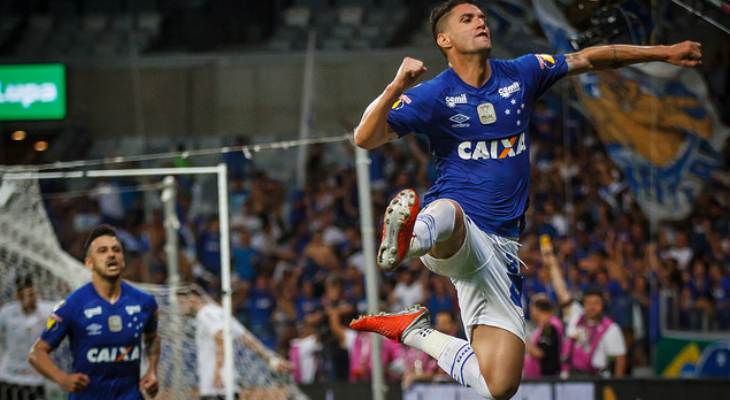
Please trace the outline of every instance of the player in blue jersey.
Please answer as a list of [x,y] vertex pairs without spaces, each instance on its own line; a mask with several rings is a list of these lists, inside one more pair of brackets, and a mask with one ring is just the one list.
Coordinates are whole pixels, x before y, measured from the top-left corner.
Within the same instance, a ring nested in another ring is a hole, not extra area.
[[418,199],[412,190],[404,190],[391,202],[385,214],[382,242],[376,260],[382,269],[397,268],[404,258],[419,257],[430,271],[450,277],[456,288],[468,342],[431,329],[427,309],[419,307],[399,313],[361,317],[350,324],[353,329],[378,332],[387,337],[428,353],[459,382],[473,388],[483,397],[501,400],[511,398],[520,384],[524,355],[524,330],[517,239],[524,225],[524,214],[528,204],[529,170],[529,140],[527,131],[532,103],[561,77],[592,71],[615,68],[640,62],[661,61],[694,68],[701,60],[700,43],[685,42],[671,46],[640,47],[623,45],[592,47],[567,55],[528,55],[512,60],[489,59],[492,46],[485,15],[472,0],[451,0],[434,9],[430,19],[434,39],[448,61],[450,67],[432,80],[409,89],[427,69],[421,61],[406,57],[393,80],[366,110],[355,132],[355,144],[366,149],[375,148],[391,140],[413,132],[427,135],[438,170],[437,181],[425,196],[425,208],[419,211]]
[[[135,400],[144,399],[142,391],[154,397],[158,392],[157,367],[160,354],[160,341],[157,331],[157,318],[158,306],[153,296],[137,289],[121,280],[121,273],[125,265],[122,246],[113,227],[102,225],[91,231],[85,245],[85,264],[92,272],[92,281],[78,289],[58,304],[48,320],[46,328],[31,350],[28,360],[38,371],[70,393],[70,400],[95,399]],[[73,357],[73,373],[61,371],[52,360],[49,353],[58,346],[68,336]],[[150,366],[140,380],[140,361],[144,351]]]

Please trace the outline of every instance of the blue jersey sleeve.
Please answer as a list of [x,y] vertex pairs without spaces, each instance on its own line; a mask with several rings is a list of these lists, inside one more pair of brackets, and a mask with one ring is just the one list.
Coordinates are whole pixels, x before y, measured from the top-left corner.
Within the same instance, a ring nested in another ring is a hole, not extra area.
[[435,100],[432,85],[426,83],[415,87],[400,96],[399,100],[392,106],[387,120],[391,128],[401,137],[410,133],[427,133],[427,127],[430,121]]
[[158,305],[153,296],[150,300],[146,305],[150,310],[150,315],[145,325],[144,329],[144,333],[152,333],[158,330]]
[[565,60],[565,55],[528,54],[520,57],[516,60],[520,67],[520,70],[526,80],[532,88],[533,99],[537,99],[555,83],[567,74],[568,70],[568,66]]
[[65,337],[71,330],[74,308],[68,304],[65,299],[57,304],[48,319],[44,330],[41,335],[41,339],[48,343],[52,348],[56,348],[62,342]]

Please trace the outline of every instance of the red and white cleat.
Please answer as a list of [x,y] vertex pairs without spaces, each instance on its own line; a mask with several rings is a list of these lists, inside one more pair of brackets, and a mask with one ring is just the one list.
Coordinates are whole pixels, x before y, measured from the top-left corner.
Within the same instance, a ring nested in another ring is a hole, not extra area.
[[414,329],[426,329],[430,328],[430,313],[428,309],[417,304],[416,306],[407,308],[403,311],[398,313],[388,313],[382,312],[376,315],[372,314],[353,319],[349,326],[354,330],[361,331],[374,332],[380,334],[393,341],[401,343],[403,338]]
[[396,269],[401,263],[405,257],[409,249],[415,223],[417,218],[419,207],[419,202],[416,193],[410,189],[404,189],[392,200],[386,211],[384,218],[382,241],[379,248],[377,258],[377,264],[383,269],[388,271]]

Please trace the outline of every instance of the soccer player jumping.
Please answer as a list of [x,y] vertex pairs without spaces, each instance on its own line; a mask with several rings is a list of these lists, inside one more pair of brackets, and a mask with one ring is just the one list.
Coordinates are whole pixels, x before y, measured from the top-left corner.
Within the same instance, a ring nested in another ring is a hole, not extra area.
[[408,90],[427,69],[420,60],[405,57],[394,79],[366,110],[355,132],[355,143],[362,148],[371,149],[412,132],[427,134],[438,169],[438,180],[425,196],[425,208],[419,212],[419,202],[413,190],[404,190],[393,199],[385,214],[383,239],[376,258],[380,268],[394,270],[406,258],[419,257],[430,271],[450,277],[456,289],[468,342],[430,329],[429,310],[419,307],[399,313],[361,317],[351,323],[352,329],[377,332],[391,339],[423,351],[438,360],[438,365],[460,383],[473,388],[486,399],[511,399],[520,384],[524,355],[524,324],[521,300],[522,281],[519,266],[517,238],[524,225],[524,213],[528,205],[529,169],[529,115],[533,102],[561,77],[593,71],[618,68],[635,63],[659,61],[690,67],[699,65],[701,57],[700,44],[688,41],[671,46],[642,47],[619,45],[592,47],[567,55],[526,55],[514,60],[488,59],[492,46],[485,15],[472,0],[451,0],[433,9],[430,19],[434,39],[446,57],[450,67],[433,79]]
[[[160,354],[160,341],[157,331],[157,318],[158,306],[153,296],[137,289],[121,280],[121,272],[125,266],[122,246],[113,227],[101,225],[90,232],[85,244],[86,255],[85,264],[92,272],[92,281],[78,289],[57,305],[47,323],[46,328],[31,350],[28,361],[46,377],[53,380],[70,393],[69,400],[95,399],[143,400],[142,390],[154,398],[158,391],[157,366]],[[73,356],[73,373],[67,373],[59,369],[48,354],[68,335]],[[149,367],[140,380],[140,363],[143,343]]]

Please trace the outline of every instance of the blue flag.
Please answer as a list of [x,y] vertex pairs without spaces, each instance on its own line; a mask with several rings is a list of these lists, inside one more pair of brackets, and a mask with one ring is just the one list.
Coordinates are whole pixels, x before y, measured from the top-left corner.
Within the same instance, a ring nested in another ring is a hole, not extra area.
[[[573,78],[578,99],[583,109],[592,121],[609,155],[622,170],[645,215],[655,220],[677,220],[686,218],[691,212],[693,203],[704,186],[723,165],[722,144],[730,132],[720,121],[716,111],[710,100],[706,83],[696,70],[663,63],[636,64],[623,69],[588,73]],[[552,45],[559,51],[572,52],[567,38],[576,32],[551,0],[532,0],[535,13]]]

